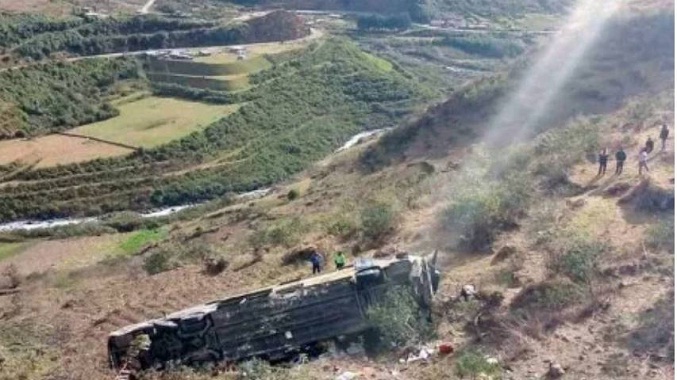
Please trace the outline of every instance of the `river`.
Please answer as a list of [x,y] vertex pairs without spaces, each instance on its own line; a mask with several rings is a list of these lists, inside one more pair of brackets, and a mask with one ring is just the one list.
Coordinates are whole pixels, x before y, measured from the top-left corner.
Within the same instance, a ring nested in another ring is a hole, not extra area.
[[[0,224],[0,232],[8,232],[22,230],[26,231],[40,229],[45,229],[101,221],[105,216],[97,216],[99,217],[67,218],[62,218],[43,220],[29,220],[17,221]],[[138,213],[141,218],[153,218],[169,216],[178,212],[198,206],[205,203],[194,203],[169,207],[158,209],[143,213]],[[235,198],[243,200],[249,200],[263,197],[267,195],[271,192],[271,188],[265,188],[239,194]]]

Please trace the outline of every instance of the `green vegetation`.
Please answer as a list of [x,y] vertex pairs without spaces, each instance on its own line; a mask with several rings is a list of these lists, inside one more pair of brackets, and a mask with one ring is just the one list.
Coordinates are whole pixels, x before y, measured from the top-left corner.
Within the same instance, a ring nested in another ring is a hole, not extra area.
[[348,239],[356,234],[359,229],[357,223],[350,215],[346,215],[336,214],[331,217],[330,221],[326,227],[326,232],[331,235],[338,237],[342,239]]
[[212,45],[227,44],[224,42],[237,42],[242,36],[242,29],[220,28],[211,23],[181,19],[172,19],[156,16],[137,16],[119,19],[114,18],[83,20],[81,24],[69,29],[39,34],[29,39],[23,41],[14,49],[19,55],[36,59],[47,57],[56,52],[68,52],[79,55],[91,55],[123,51],[131,51],[155,48],[189,46],[202,43],[217,42]]
[[261,248],[267,246],[276,246],[280,245],[289,248],[299,243],[302,234],[307,228],[299,217],[288,220],[284,220],[266,228],[263,228],[256,231],[249,237],[249,241],[252,246],[256,248]]
[[587,238],[570,234],[566,234],[557,240],[557,243],[551,243],[556,249],[549,263],[549,269],[555,273],[563,275],[575,282],[581,284],[590,285],[595,278],[599,275],[599,261],[602,254],[608,251],[608,247],[602,243],[590,238]]
[[653,249],[665,250],[671,253],[674,253],[675,239],[675,234],[674,215],[671,214],[652,225],[647,229],[645,238],[646,240],[647,246]]
[[659,299],[653,307],[638,315],[639,326],[633,331],[628,342],[629,347],[634,352],[648,354],[652,354],[658,357],[664,357],[669,360],[674,357],[675,353],[674,346],[674,332],[675,308],[674,291],[670,289],[669,293]]
[[498,233],[517,225],[519,218],[523,217],[534,194],[528,175],[518,170],[503,169],[498,177],[490,171],[479,168],[474,171],[470,170],[459,182],[459,187],[455,188],[451,204],[444,212],[442,218],[442,227],[455,237],[455,242],[459,248],[471,251],[484,251],[490,247]]
[[127,254],[133,254],[138,252],[147,245],[158,242],[167,236],[167,231],[163,229],[155,229],[151,230],[142,230],[134,232],[129,238],[120,244],[120,248]]
[[158,252],[154,252],[145,258],[143,263],[143,267],[146,272],[151,275],[156,274],[176,268],[176,263],[171,262],[171,257],[169,251],[160,251]]
[[357,21],[357,28],[363,31],[366,30],[404,30],[409,28],[411,24],[411,20],[408,14],[404,14],[391,16],[370,15],[362,16],[358,16]]
[[20,116],[20,124],[16,126],[6,127],[2,134],[3,138],[13,137],[12,133],[18,130],[30,135],[47,132],[58,131],[116,116],[119,112],[106,101],[106,97],[114,94],[125,81],[140,79],[140,74],[136,62],[130,59],[113,59],[109,60],[88,60],[69,63],[51,63],[0,72],[0,101],[17,109]]
[[557,312],[580,302],[584,298],[584,293],[581,287],[568,281],[562,281],[556,280],[527,286],[514,298],[511,304],[511,309],[519,315],[532,316],[544,312]]
[[433,332],[429,319],[421,309],[410,289],[405,287],[390,287],[387,291],[383,298],[383,301],[376,305],[369,308],[367,312],[367,317],[371,325],[375,328],[387,347],[392,343],[402,346],[411,344],[415,344],[432,337]]
[[470,35],[461,37],[453,36],[447,36],[437,44],[450,46],[466,53],[486,57],[495,58],[514,57],[519,55],[525,51],[526,44],[519,40],[513,37],[501,38],[483,35]]
[[[376,242],[381,240],[387,235],[392,232],[396,224],[396,218],[397,216],[393,206],[391,204],[383,202],[376,202],[363,209],[360,214],[361,224],[361,230],[365,239]],[[343,231],[343,227],[340,226],[339,232]]]
[[156,274],[177,268],[189,263],[205,262],[207,260],[215,259],[219,256],[211,246],[198,242],[185,242],[187,241],[178,242],[174,240],[171,240],[159,243],[157,247],[152,249],[144,256],[143,265],[144,270],[149,274]]
[[26,247],[26,243],[18,242],[12,242],[10,243],[0,243],[0,261],[4,260],[20,252],[24,248]]
[[[383,72],[373,61],[364,58],[364,52],[346,41],[330,40],[285,63],[258,74],[254,88],[246,92],[249,102],[241,106],[237,112],[183,138],[152,149],[146,149],[123,158],[100,159],[86,163],[34,170],[18,173],[14,179],[38,181],[2,188],[0,196],[1,218],[32,217],[44,218],[76,214],[90,214],[127,209],[141,209],[164,205],[174,205],[207,200],[232,192],[248,191],[271,184],[303,169],[310,163],[333,151],[351,135],[367,128],[376,128],[391,125],[410,113],[426,99],[418,86],[398,71]],[[182,170],[197,164],[211,161],[228,155],[228,165],[215,165],[188,172]],[[171,176],[160,176],[160,173],[181,171]]]
[[287,194],[287,198],[289,201],[293,201],[299,198],[300,196],[300,194],[298,190],[296,189],[291,189]]
[[[36,60],[51,56],[57,53],[67,53],[77,55],[93,55],[109,53],[183,47],[212,46],[243,43],[288,40],[301,37],[304,32],[299,26],[295,16],[281,12],[274,12],[263,17],[236,24],[224,25],[217,22],[176,17],[144,15],[101,18],[75,17],[63,19],[52,19],[48,17],[4,14],[0,15],[0,29],[5,37],[0,44],[8,52],[16,56]],[[5,63],[11,59],[6,55]]]
[[459,354],[456,360],[456,374],[462,378],[469,378],[474,379],[483,374],[484,378],[492,379],[500,376],[501,368],[497,362],[491,362],[487,360],[487,356],[476,350],[470,349],[466,349]]
[[428,14],[434,16],[447,13],[448,12],[472,16],[479,16],[492,18],[501,17],[519,16],[531,13],[543,14],[556,13],[564,13],[573,2],[572,0],[523,0],[519,1],[509,0],[424,0],[417,3],[424,4]]
[[2,30],[3,37],[0,41],[0,46],[7,48],[18,44],[22,41],[29,39],[41,34],[62,31],[85,24],[85,19],[75,17],[59,19],[54,19],[43,15],[35,14],[20,14],[0,13],[0,30]]

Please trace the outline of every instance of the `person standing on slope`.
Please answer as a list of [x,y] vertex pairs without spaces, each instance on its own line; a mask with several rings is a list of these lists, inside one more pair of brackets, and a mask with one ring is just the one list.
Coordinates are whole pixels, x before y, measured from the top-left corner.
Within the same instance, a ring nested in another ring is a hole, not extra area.
[[598,160],[599,164],[598,176],[601,176],[605,174],[607,165],[608,157],[608,153],[606,148],[604,148],[599,154]]
[[624,162],[626,160],[627,156],[622,147],[620,147],[618,151],[617,151],[615,155],[616,163],[616,167],[615,174],[618,175],[622,174]]
[[310,261],[312,265],[312,274],[321,273],[321,269],[322,259],[321,255],[319,254],[317,250],[314,250],[312,254],[311,253]]
[[639,158],[639,174],[642,175],[642,169],[644,168],[649,173],[649,169],[647,164],[648,160],[648,154],[645,147],[640,151]]
[[645,150],[648,156],[653,150],[654,148],[654,141],[649,136],[645,144]]
[[346,259],[343,252],[342,251],[338,251],[335,255],[334,260],[335,266],[336,264],[336,269],[339,270],[343,269],[346,263]]
[[669,130],[667,126],[667,124],[663,124],[659,136],[661,140],[661,151],[664,151],[665,149],[666,141],[668,138],[669,134]]

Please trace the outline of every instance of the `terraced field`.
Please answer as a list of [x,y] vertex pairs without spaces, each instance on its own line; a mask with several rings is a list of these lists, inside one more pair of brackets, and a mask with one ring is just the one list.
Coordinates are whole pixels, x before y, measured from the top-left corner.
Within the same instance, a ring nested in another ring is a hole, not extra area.
[[113,118],[73,129],[67,132],[139,147],[154,147],[186,136],[191,133],[205,128],[210,124],[236,111],[240,107],[236,105],[215,105],[170,98],[163,98],[152,96],[118,106],[120,115]]
[[299,51],[308,45],[308,41],[298,41],[284,44],[276,43],[266,43],[246,45],[246,58],[242,59],[236,54],[224,48],[220,49],[212,49],[216,52],[208,56],[198,57],[191,61],[171,60],[148,58],[144,63],[147,68],[147,77],[154,82],[175,84],[195,88],[219,91],[236,91],[250,88],[249,75],[271,68],[276,60],[282,60],[287,56]]
[[50,135],[31,139],[16,139],[0,141],[0,165],[15,163],[33,165],[37,168],[43,168],[93,160],[99,158],[105,158],[130,154],[133,150],[114,145],[82,138],[58,135]]

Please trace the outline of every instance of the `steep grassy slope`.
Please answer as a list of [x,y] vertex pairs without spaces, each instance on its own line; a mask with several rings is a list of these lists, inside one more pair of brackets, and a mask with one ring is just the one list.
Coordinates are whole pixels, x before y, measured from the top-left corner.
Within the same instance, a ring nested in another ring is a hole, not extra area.
[[[351,135],[362,130],[392,125],[400,118],[409,114],[425,99],[423,91],[400,72],[385,70],[350,43],[333,40],[312,48],[298,58],[260,74],[255,80],[261,82],[246,95],[250,101],[233,114],[200,131],[174,142],[121,159],[98,160],[90,163],[30,171],[19,174],[13,179],[33,181],[3,188],[0,203],[5,206],[3,218],[26,217],[48,217],[57,215],[105,212],[124,209],[137,209],[205,200],[233,192],[246,191],[271,184],[296,172],[335,149]],[[204,169],[186,173],[183,169],[209,162]]]

